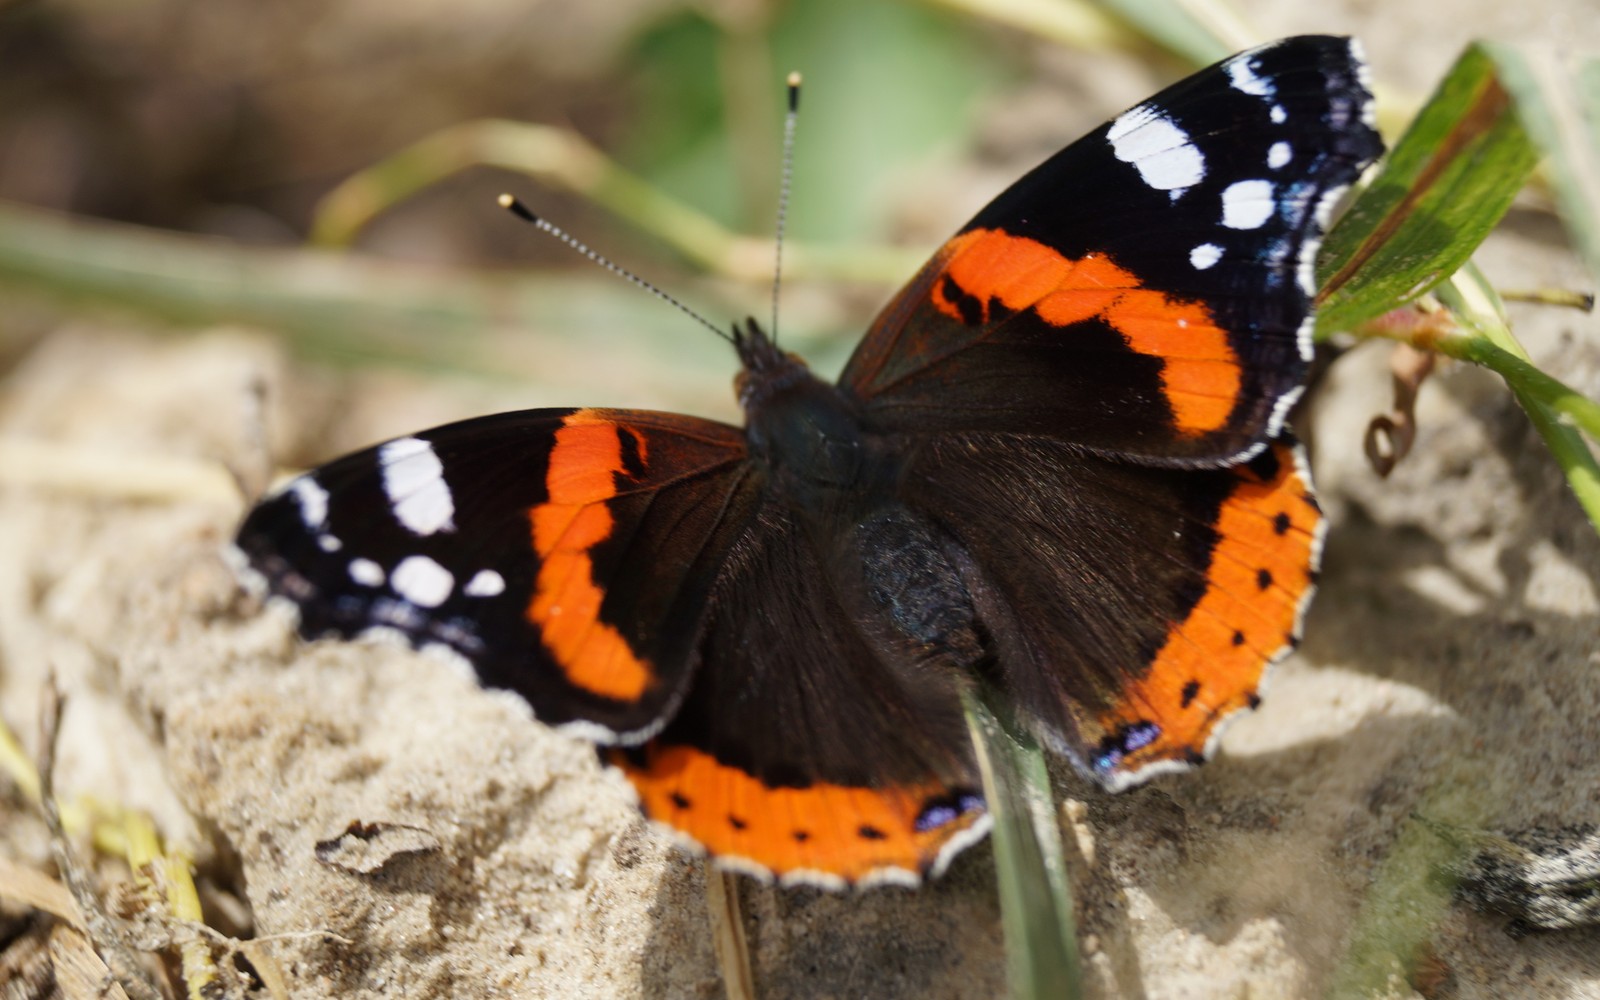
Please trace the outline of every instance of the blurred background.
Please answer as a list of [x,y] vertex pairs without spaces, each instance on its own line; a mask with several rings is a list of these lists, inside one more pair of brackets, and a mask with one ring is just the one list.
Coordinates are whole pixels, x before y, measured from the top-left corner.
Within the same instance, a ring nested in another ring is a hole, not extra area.
[[[790,207],[784,314],[789,342],[834,369],[879,305],[954,228],[1031,164],[1194,65],[1254,39],[1225,15],[1195,28],[1188,4],[1128,4],[1154,31],[1091,4],[899,0],[520,1],[477,0],[461,3],[13,0],[0,5],[0,290],[0,351],[14,362],[63,316],[110,307],[118,317],[182,330],[236,322],[281,335],[300,355],[343,364],[370,360],[521,381],[528,403],[580,401],[540,389],[595,388],[583,402],[686,406],[729,416],[731,359],[718,341],[498,210],[493,197],[508,189],[591,245],[685,299],[720,324],[748,313],[767,316],[785,73],[798,68],[806,80]],[[1323,29],[1348,29],[1348,18],[1321,19]]]
[[1075,137],[1193,68],[1270,37],[1305,31],[1358,32],[1372,53],[1387,121],[1401,120],[1471,36],[1582,34],[1592,3],[1537,17],[1485,3],[1387,5],[1251,2],[1234,10],[1214,0],[611,0],[466,0],[457,4],[214,0],[2,0],[0,21],[0,362],[19,358],[65,315],[109,307],[117,317],[179,330],[240,323],[282,337],[299,356],[345,364],[370,360],[521,382],[531,404],[581,401],[541,389],[599,389],[602,403],[681,406],[728,415],[726,352],[716,340],[499,211],[493,198],[508,189],[583,240],[689,302],[718,323],[768,310],[785,73],[800,69],[806,80],[790,207],[784,312],[788,341],[831,372],[878,307],[944,237],[1020,173]]

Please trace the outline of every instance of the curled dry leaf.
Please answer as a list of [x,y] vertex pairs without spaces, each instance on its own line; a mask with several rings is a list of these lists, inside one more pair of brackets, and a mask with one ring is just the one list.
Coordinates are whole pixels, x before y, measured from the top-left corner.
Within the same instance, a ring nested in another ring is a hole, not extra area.
[[1392,352],[1390,364],[1393,383],[1393,407],[1390,413],[1375,416],[1369,424],[1364,438],[1364,449],[1370,464],[1380,477],[1387,477],[1398,463],[1408,454],[1414,442],[1416,433],[1415,404],[1420,387],[1434,369],[1437,355],[1406,344],[1397,344]]

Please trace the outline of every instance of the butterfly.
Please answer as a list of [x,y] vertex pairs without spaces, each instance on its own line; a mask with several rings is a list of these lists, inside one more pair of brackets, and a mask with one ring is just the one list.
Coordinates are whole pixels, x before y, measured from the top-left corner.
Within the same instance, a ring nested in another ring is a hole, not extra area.
[[1332,203],[1382,151],[1357,43],[1322,36],[1291,38],[1241,53],[1181,81],[1062,150],[1006,190],[945,244],[877,316],[836,383],[823,382],[751,320],[734,329],[743,428],[679,414],[612,409],[542,409],[481,417],[388,441],[294,478],[250,511],[235,540],[247,577],[291,604],[306,638],[386,632],[463,657],[484,685],[520,694],[540,721],[587,738],[630,782],[645,813],[701,846],[725,866],[793,884],[917,883],[985,834],[990,824],[963,715],[963,691],[988,683],[1044,742],[1109,791],[1203,762],[1228,718],[1257,704],[1264,671],[1293,645],[1314,583],[1323,524],[1301,451],[1284,429],[1310,362],[1314,258]]

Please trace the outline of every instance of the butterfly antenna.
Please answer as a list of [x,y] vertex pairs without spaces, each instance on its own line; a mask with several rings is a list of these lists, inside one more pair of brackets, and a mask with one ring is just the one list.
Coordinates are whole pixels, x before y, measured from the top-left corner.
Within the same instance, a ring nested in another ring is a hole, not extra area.
[[772,297],[771,339],[776,345],[778,334],[778,317],[782,267],[782,254],[792,174],[794,140],[798,114],[798,108],[802,78],[799,71],[789,73],[787,80],[787,111],[785,116],[781,164],[781,174],[776,222],[775,257]]
[[512,214],[558,240],[607,270],[673,306],[726,341],[736,343],[735,338],[709,321],[704,317],[652,283],[621,267],[555,225],[532,212],[523,202],[509,194],[501,194],[497,202]]

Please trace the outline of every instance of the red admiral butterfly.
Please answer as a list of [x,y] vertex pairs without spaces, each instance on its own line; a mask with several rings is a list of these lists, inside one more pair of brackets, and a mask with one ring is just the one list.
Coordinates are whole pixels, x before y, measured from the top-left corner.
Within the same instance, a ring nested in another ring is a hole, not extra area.
[[636,787],[643,811],[701,844],[722,863],[796,883],[915,882],[988,830],[960,693],[980,677],[998,686],[1039,736],[1109,790],[1205,760],[1225,719],[1256,702],[1264,670],[1292,645],[1313,584],[1323,524],[1299,450],[1282,426],[1308,372],[1314,255],[1332,202],[1380,153],[1358,48],[1347,38],[1299,37],[1245,52],[1180,82],[1061,151],[997,198],[940,250],[874,321],[836,385],[819,380],[753,323],[735,330],[744,429],[677,414],[595,409],[537,410],[478,418],[387,442],[298,477],[251,511],[236,540],[251,570],[296,607],[305,637],[387,631],[464,656],[484,684],[520,693],[540,720],[591,738]]

